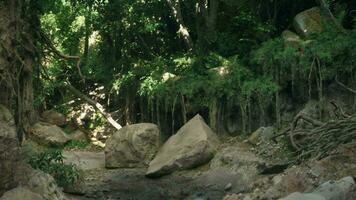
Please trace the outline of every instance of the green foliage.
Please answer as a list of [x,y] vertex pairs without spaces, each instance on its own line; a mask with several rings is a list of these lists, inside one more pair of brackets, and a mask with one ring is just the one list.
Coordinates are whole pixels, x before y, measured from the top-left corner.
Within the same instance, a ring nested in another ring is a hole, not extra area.
[[34,169],[38,169],[53,176],[59,186],[63,187],[71,185],[77,180],[79,176],[79,172],[77,168],[73,165],[64,164],[63,161],[64,158],[61,150],[50,149],[40,153],[36,154],[29,158],[29,163]]
[[[73,100],[72,96],[60,88],[63,81],[69,81],[84,93],[88,94],[99,85],[104,87],[106,94],[104,99],[97,98],[109,111],[126,109],[124,113],[149,110],[152,119],[156,112],[162,112],[163,102],[166,112],[177,100],[187,104],[187,112],[208,111],[216,97],[223,102],[232,100],[237,108],[257,105],[261,112],[270,110],[277,91],[284,92],[295,91],[293,87],[299,87],[300,96],[306,96],[306,84],[315,84],[315,78],[316,61],[320,62],[320,75],[324,81],[330,81],[337,75],[351,78],[350,74],[355,73],[355,31],[336,32],[328,28],[322,33],[293,44],[287,44],[280,36],[281,32],[292,27],[292,20],[297,13],[317,5],[314,1],[301,0],[293,1],[283,0],[279,1],[233,0],[220,1],[216,26],[205,20],[207,17],[200,18],[194,1],[180,1],[182,17],[193,43],[193,51],[187,51],[184,42],[177,32],[182,28],[172,14],[169,6],[165,1],[151,0],[136,1],[132,0],[112,1],[90,0],[71,0],[55,1],[41,0],[41,26],[44,32],[48,34],[59,51],[69,55],[81,55],[80,68],[86,79],[85,85],[80,80],[75,60],[63,60],[47,55],[43,62],[43,67],[38,78],[40,85],[36,91],[36,106],[47,108]],[[334,1],[330,1],[330,7],[339,21],[345,22],[351,6]],[[96,114],[87,128],[93,129],[104,124],[103,118]],[[205,39],[209,43],[203,57],[196,50]],[[210,33],[201,33],[200,26],[208,32],[210,28],[215,29]],[[139,113],[130,113],[136,116],[145,114]],[[155,107],[152,102],[161,102]],[[125,121],[128,116],[119,116]],[[311,70],[313,77],[309,78]]]

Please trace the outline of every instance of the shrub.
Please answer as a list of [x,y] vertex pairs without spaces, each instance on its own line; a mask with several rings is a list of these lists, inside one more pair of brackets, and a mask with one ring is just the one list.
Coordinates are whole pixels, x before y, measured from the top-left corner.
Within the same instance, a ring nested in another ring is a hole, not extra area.
[[34,169],[38,169],[53,176],[59,186],[63,187],[71,185],[73,185],[75,181],[79,178],[79,171],[74,164],[64,164],[63,162],[63,158],[64,158],[61,150],[54,149],[50,149],[40,153],[35,154],[31,156],[28,162]]

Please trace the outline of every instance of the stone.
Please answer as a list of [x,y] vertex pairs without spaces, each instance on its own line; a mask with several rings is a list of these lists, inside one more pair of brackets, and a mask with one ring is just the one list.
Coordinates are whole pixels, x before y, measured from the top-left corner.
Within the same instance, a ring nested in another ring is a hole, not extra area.
[[232,183],[229,183],[225,186],[224,190],[227,191],[231,190],[232,186]]
[[169,174],[178,170],[190,169],[204,164],[210,161],[214,156],[219,146],[220,142],[217,136],[205,122],[200,115],[197,115],[188,122],[174,135],[167,140],[160,149],[154,159],[150,163],[146,175],[148,177],[158,177]]
[[297,192],[311,191],[314,187],[314,183],[310,178],[306,170],[307,169],[294,168],[290,168],[280,177],[277,183],[268,189],[266,191],[263,195],[263,198],[268,199],[277,199],[285,196],[292,193]]
[[[223,199],[224,200],[246,200],[244,199],[248,200],[245,198],[242,198],[240,195],[236,194],[230,194],[226,195]],[[247,199],[249,200],[251,200],[251,199]]]
[[15,188],[17,185],[17,181],[15,177],[17,167],[20,162],[20,152],[19,145],[17,137],[16,129],[13,122],[13,118],[10,111],[4,106],[0,106],[0,196],[6,191]]
[[304,11],[296,15],[294,19],[293,25],[295,29],[301,36],[306,37],[310,36],[310,35],[322,32],[324,28],[322,22],[322,20],[321,11],[319,7],[314,7],[312,8]]
[[302,42],[301,38],[295,33],[291,31],[287,30],[286,30],[282,32],[282,37],[286,46],[288,47],[288,46],[296,48],[299,48],[301,46]]
[[80,173],[80,174],[77,180],[71,185],[70,185],[63,187],[63,192],[65,193],[77,195],[82,195],[86,194],[86,186],[83,173]]
[[223,145],[219,150],[211,161],[209,165],[210,169],[214,169],[223,168],[226,170],[240,175],[240,179],[245,182],[249,183],[255,180],[258,175],[258,166],[264,163],[263,159],[262,159],[252,152],[250,150],[250,146],[246,144],[242,144],[237,142],[232,145]]
[[40,195],[33,192],[25,188],[21,187],[17,187],[17,188],[7,191],[0,199],[1,200],[44,200]]
[[43,172],[39,170],[30,170],[32,171],[27,174],[27,179],[23,185],[28,189],[33,192],[39,194],[45,200],[66,200],[66,198],[63,193],[61,189],[57,186],[55,181],[53,177],[50,175]]
[[31,133],[30,137],[40,144],[52,146],[62,146],[71,140],[70,139],[67,135],[66,135],[62,129],[55,125],[50,124],[42,122],[37,122],[31,129]]
[[0,121],[2,121],[9,124],[10,125],[15,125],[15,122],[13,117],[10,111],[11,110],[9,110],[4,106],[0,104]]
[[105,164],[107,168],[127,168],[142,167],[146,167],[153,158],[159,147],[160,136],[160,132],[158,126],[154,124],[146,123],[142,123],[140,124],[135,124],[126,126],[119,130],[115,133],[107,140],[105,148]]
[[79,169],[84,171],[89,170],[101,169],[105,169],[105,156],[104,152],[96,152],[76,151],[63,151],[64,160],[63,160],[65,164],[73,164]]
[[337,181],[329,181],[322,184],[312,192],[310,193],[304,193],[296,192],[291,194],[286,197],[281,199],[282,200],[347,200],[348,194],[354,190],[355,190],[355,182],[353,178],[349,176],[350,177],[345,177]]
[[54,110],[47,110],[49,111],[44,111],[41,116],[45,122],[59,126],[63,126],[67,124],[67,120],[65,116],[61,113],[58,112]]
[[261,127],[251,134],[251,135],[248,140],[250,143],[255,145],[259,143],[261,141],[268,141],[272,139],[276,131],[274,127],[270,126],[268,127]]
[[329,181],[319,186],[313,193],[319,194],[325,198],[325,200],[344,200],[348,192],[354,187],[355,187],[355,182],[352,177],[349,176],[341,179],[335,182]]
[[87,135],[82,131],[80,130],[75,130],[74,132],[69,135],[67,136],[69,136],[71,140],[76,141],[88,141]]
[[284,198],[279,199],[282,200],[327,200],[324,197],[317,194],[308,193],[304,194],[298,192],[294,192],[296,193],[293,193]]

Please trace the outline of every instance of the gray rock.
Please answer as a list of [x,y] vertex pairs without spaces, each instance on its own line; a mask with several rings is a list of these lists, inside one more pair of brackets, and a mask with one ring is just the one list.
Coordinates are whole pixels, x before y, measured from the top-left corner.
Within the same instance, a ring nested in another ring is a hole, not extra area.
[[67,164],[72,164],[76,165],[78,169],[86,171],[87,170],[101,169],[105,169],[105,156],[104,152],[95,152],[75,151],[64,151],[63,153],[64,159],[64,163]]
[[79,130],[75,130],[74,132],[69,135],[67,136],[69,136],[71,140],[76,141],[88,141],[88,139],[86,135],[83,131]]
[[346,177],[342,179],[335,182],[329,181],[321,185],[313,192],[322,196],[325,197],[326,200],[342,200],[346,199],[347,194],[354,186],[355,188],[355,182],[352,177]]
[[20,162],[20,154],[18,141],[17,136],[16,129],[13,122],[13,118],[10,111],[3,106],[0,106],[0,196],[7,190],[15,188],[17,185],[17,181],[15,177],[16,169]]
[[228,183],[225,187],[225,189],[224,187],[225,191],[227,191],[231,190],[232,186],[232,183]]
[[210,169],[216,169],[223,168],[227,171],[231,171],[232,172],[240,175],[240,179],[249,183],[255,180],[255,179],[258,174],[258,166],[265,162],[255,154],[249,150],[250,146],[246,146],[246,147],[239,143],[235,143],[234,145],[230,145],[222,148],[218,151],[210,163]]
[[15,125],[15,122],[13,117],[10,111],[11,110],[9,110],[4,106],[0,104],[0,121],[2,121],[6,123],[7,123],[12,126],[13,125]]
[[105,148],[105,164],[107,168],[123,168],[144,167],[148,165],[148,164],[153,158],[158,149],[159,145],[160,132],[158,126],[154,124],[146,123],[142,123],[140,124],[136,124],[123,127],[107,140]]
[[251,144],[257,144],[261,141],[268,141],[272,139],[276,131],[274,127],[270,126],[268,127],[261,127],[251,134],[251,135],[248,140]]
[[45,111],[42,113],[42,117],[45,122],[59,126],[63,126],[67,124],[67,120],[65,116],[62,114],[54,110],[47,110],[49,111]]
[[288,46],[292,47],[297,48],[301,46],[302,42],[301,38],[295,33],[291,31],[287,30],[286,30],[282,32],[282,37],[286,46]]
[[50,124],[41,122],[39,122],[34,125],[31,129],[31,133],[30,137],[39,143],[44,145],[57,146],[61,146],[65,144],[70,141],[70,138],[66,135],[62,129],[55,125]]
[[39,194],[44,200],[65,200],[67,199],[64,195],[61,189],[57,186],[55,181],[53,177],[50,175],[38,170],[31,170],[31,172],[27,174],[28,178],[23,185],[24,185],[24,187],[35,193]]
[[188,169],[196,167],[206,163],[211,160],[217,151],[220,142],[217,136],[205,122],[201,116],[197,115],[181,128],[176,134],[169,138],[167,142],[162,146],[156,156],[149,165],[149,167],[146,173],[146,176],[151,177],[159,177],[173,172],[179,170]]
[[280,199],[281,200],[326,200],[323,196],[316,194],[309,193],[303,194],[298,192],[294,192],[296,193],[293,193],[284,198]]
[[44,200],[40,195],[33,192],[25,188],[21,187],[18,187],[16,188],[6,192],[0,199],[1,200]]
[[324,28],[322,22],[321,11],[319,7],[314,7],[312,8],[304,11],[300,13],[295,16],[293,25],[296,30],[301,36],[306,37],[310,36],[312,34],[318,33],[322,32]]

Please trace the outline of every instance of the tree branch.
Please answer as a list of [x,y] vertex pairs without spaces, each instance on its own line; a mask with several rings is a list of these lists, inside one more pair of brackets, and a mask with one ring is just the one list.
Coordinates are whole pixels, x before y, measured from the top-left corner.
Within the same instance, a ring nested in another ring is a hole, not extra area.
[[111,114],[106,112],[103,106],[99,103],[93,100],[75,88],[70,84],[71,83],[66,82],[65,87],[70,91],[76,96],[81,99],[85,101],[92,106],[101,113],[112,126],[118,130],[119,130],[123,127],[115,121],[112,117]]
[[53,52],[54,54],[63,59],[68,60],[77,60],[76,67],[78,71],[79,75],[81,78],[84,83],[85,81],[85,79],[81,71],[80,65],[81,61],[81,60],[80,56],[76,56],[66,55],[62,53],[57,49],[49,38],[43,31],[39,31],[39,34],[40,36],[44,41],[49,50]]
[[335,78],[336,83],[348,91],[354,94],[356,94],[356,90],[353,89],[347,86],[338,80],[337,75]]

